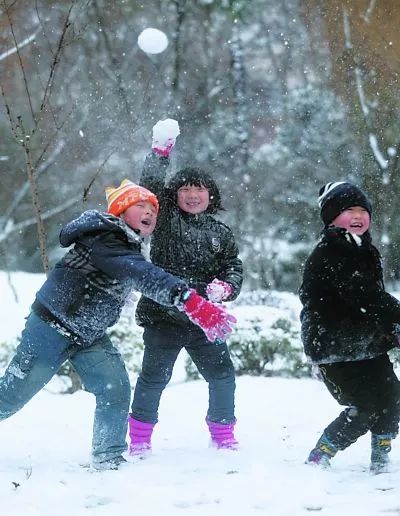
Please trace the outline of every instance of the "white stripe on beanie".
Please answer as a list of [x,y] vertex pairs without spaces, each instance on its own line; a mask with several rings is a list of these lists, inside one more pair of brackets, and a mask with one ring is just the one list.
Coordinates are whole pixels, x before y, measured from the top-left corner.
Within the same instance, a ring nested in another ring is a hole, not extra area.
[[342,181],[338,182],[334,182],[328,183],[323,187],[322,192],[320,190],[320,194],[318,200],[318,206],[321,207],[323,199],[335,188],[340,185],[343,184],[348,183],[345,181]]

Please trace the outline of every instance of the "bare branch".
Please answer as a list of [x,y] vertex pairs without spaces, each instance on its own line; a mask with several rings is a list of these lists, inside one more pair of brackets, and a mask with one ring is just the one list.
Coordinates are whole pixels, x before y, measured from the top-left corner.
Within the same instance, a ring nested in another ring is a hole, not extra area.
[[7,58],[15,53],[19,50],[26,46],[30,43],[36,39],[36,35],[40,32],[40,26],[33,34],[29,36],[24,40],[16,46],[0,54],[0,61],[1,61]]
[[[14,224],[10,221],[4,229],[2,233],[0,233],[0,244],[6,240],[13,234],[37,223],[36,217],[32,217],[16,224]],[[77,196],[54,208],[54,209],[46,211],[42,216],[43,221],[53,216],[64,211],[75,204],[80,201],[80,196]]]
[[84,191],[82,201],[84,203],[86,202],[91,188],[93,185],[95,181],[103,169],[105,165],[110,158],[116,151],[118,149],[113,149],[98,168],[95,174],[88,184],[84,189]]
[[14,30],[13,22],[10,14],[10,10],[7,6],[4,0],[3,1],[4,11],[5,11],[10,27],[11,32],[19,62],[21,71],[23,78],[28,101],[30,108],[33,121],[36,123],[36,119],[33,107],[30,91],[28,85],[27,76],[26,78],[25,70],[20,52],[19,47]]
[[[29,191],[30,184],[27,180],[18,191],[12,202],[6,210],[2,218],[3,220],[3,229],[4,229],[16,208]],[[62,141],[57,142],[56,146],[49,157],[46,160],[39,164],[37,161],[34,167],[34,171],[35,179],[41,174],[48,170],[51,165],[54,161],[56,157],[60,154],[65,145],[65,140],[60,140]]]
[[360,15],[362,19],[364,19],[365,22],[368,23],[370,22],[370,18],[372,13],[374,9],[376,4],[376,0],[370,0],[370,2],[366,12],[365,13]]
[[54,81],[55,74],[56,68],[58,64],[61,53],[63,49],[66,35],[69,28],[71,24],[70,18],[72,10],[75,4],[75,0],[71,0],[71,4],[66,17],[64,23],[58,43],[57,49],[54,55],[52,63],[50,69],[49,77],[48,78],[40,108],[40,113],[42,113],[50,97],[51,93],[51,88]]
[[19,137],[19,136],[17,132],[17,125],[15,121],[13,120],[11,112],[10,107],[7,101],[4,90],[3,86],[0,82],[0,86],[2,95],[7,116],[9,120],[10,126],[13,134],[17,141]]

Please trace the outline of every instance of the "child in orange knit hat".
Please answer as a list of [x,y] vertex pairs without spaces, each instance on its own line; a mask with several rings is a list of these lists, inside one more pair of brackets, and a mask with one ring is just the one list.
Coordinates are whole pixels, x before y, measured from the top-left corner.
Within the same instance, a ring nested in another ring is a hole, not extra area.
[[128,377],[123,361],[107,335],[106,330],[117,322],[124,304],[133,289],[163,305],[180,307],[192,321],[203,329],[210,340],[229,333],[234,319],[221,308],[202,298],[182,280],[147,261],[141,251],[143,237],[150,235],[155,227],[158,211],[158,200],[152,192],[125,179],[118,188],[107,188],[108,213],[89,210],[63,228],[60,235],[61,247],[71,247],[63,258],[59,261],[37,294],[15,355],[0,381],[0,420],[8,418],[19,410],[52,378],[64,361],[69,360],[85,385],[85,389],[96,397],[92,447],[92,467],[96,469],[117,469],[125,460],[122,454],[126,449],[127,418],[131,391]]

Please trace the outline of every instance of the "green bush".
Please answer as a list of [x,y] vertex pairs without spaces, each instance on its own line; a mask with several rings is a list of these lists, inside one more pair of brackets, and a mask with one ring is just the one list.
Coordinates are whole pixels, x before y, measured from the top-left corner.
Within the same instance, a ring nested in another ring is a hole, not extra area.
[[[268,319],[259,315],[240,319],[238,325],[228,340],[228,345],[235,370],[237,375],[272,376],[302,377],[310,375],[310,368],[306,361],[301,342],[298,326],[290,320],[281,316],[267,323]],[[186,361],[185,368],[188,379],[198,379],[199,375],[195,366],[189,356]]]
[[134,319],[134,311],[124,312],[117,324],[108,331],[108,334],[114,346],[118,349],[122,356],[126,366],[130,379],[132,387],[134,386],[139,372],[140,372],[144,348],[143,341],[143,329],[135,324]]
[[278,318],[267,328],[262,318],[256,316],[249,321],[249,325],[239,327],[229,340],[229,346],[236,373],[242,375],[272,376],[276,375],[298,377],[309,375],[309,370],[300,340],[299,332],[290,320],[283,318]]

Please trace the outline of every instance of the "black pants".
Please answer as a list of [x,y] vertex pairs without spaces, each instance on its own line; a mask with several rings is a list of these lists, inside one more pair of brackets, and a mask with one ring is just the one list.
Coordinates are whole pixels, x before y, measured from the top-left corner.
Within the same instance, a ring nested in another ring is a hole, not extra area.
[[[156,423],[158,419],[158,410],[161,394],[171,378],[173,367],[180,351],[184,347],[197,367],[199,372],[209,384],[209,405],[207,416],[212,422],[231,423],[235,421],[234,408],[235,378],[234,369],[226,343],[217,344],[209,342],[201,329],[179,326],[163,325],[161,326],[146,326],[144,332],[144,340],[145,348],[141,372],[135,387],[131,413],[134,418],[145,422]],[[186,410],[183,406],[181,410]]]
[[354,442],[361,436],[370,431],[375,434],[390,434],[397,435],[399,427],[400,411],[400,383],[393,370],[393,366],[387,354],[372,359],[319,365],[326,386],[334,398],[341,404],[347,407],[324,431],[329,440],[341,451]]

